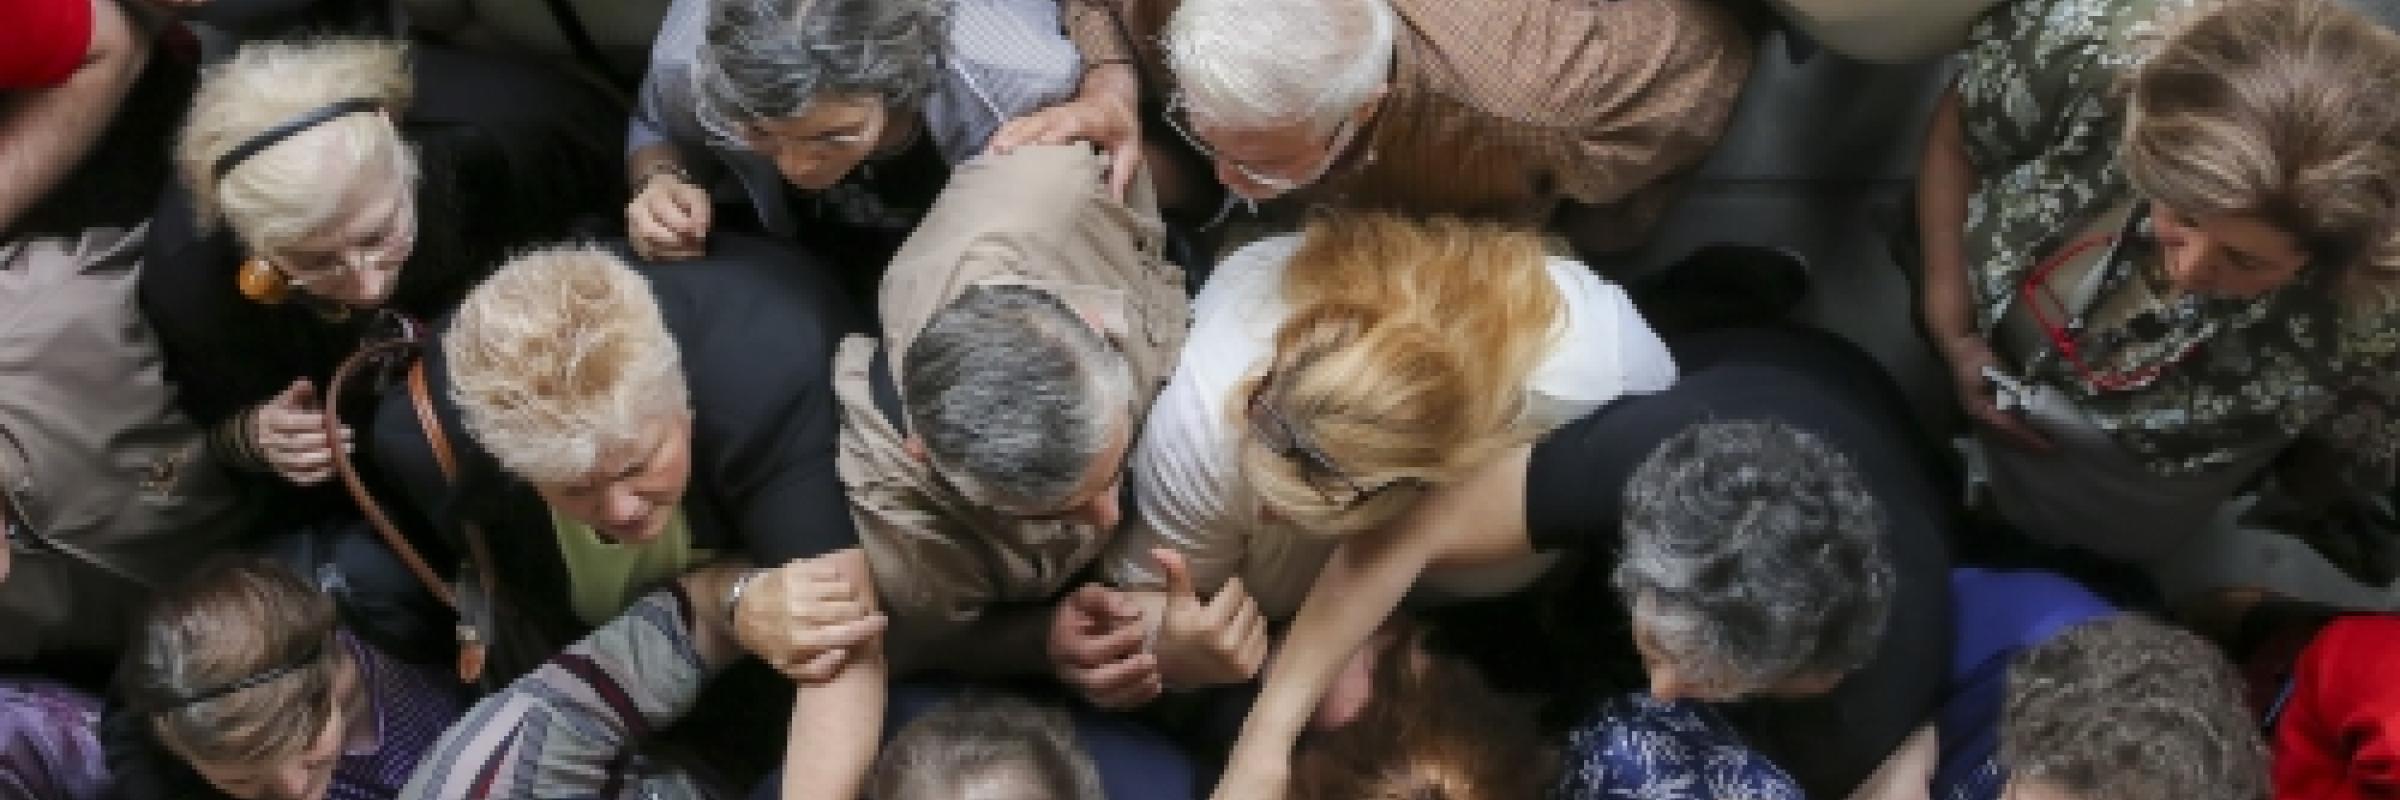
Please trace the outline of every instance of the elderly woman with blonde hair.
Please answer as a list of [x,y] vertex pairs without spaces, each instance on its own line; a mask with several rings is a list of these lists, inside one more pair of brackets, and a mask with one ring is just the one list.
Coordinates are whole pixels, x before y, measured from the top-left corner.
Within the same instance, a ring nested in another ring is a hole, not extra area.
[[726,619],[769,665],[801,681],[796,710],[784,720],[773,674],[737,703],[703,705],[694,713],[733,715],[711,726],[710,751],[732,753],[777,742],[788,722],[793,746],[789,786],[856,787],[871,757],[884,697],[883,618],[835,466],[838,417],[830,383],[833,345],[859,324],[824,270],[807,254],[771,240],[728,235],[704,259],[637,269],[621,247],[565,246],[521,254],[472,291],[427,350],[422,370],[384,399],[374,421],[375,458],[423,518],[436,521],[449,541],[488,544],[488,558],[472,566],[495,577],[491,670],[504,681],[623,611],[648,588],[711,561],[733,558],[764,566],[723,587]]
[[2287,486],[2328,499],[2379,492],[2392,486],[2400,388],[2389,377],[2400,343],[2391,291],[2400,260],[2400,110],[2388,101],[2400,86],[2400,38],[2330,0],[2141,0],[2020,0],[1982,18],[1955,88],[1939,107],[1925,150],[1916,204],[1923,250],[1920,314],[1947,366],[1989,473],[1992,504],[2001,517],[2035,538],[2132,563],[2156,560],[2205,527],[2235,491],[2282,457]]
[[371,38],[249,43],[205,74],[175,152],[181,190],[170,194],[155,223],[141,300],[166,349],[168,375],[180,388],[181,404],[197,422],[216,429],[215,444],[237,462],[304,487],[332,478],[335,447],[322,422],[325,381],[364,337],[399,330],[446,312],[513,247],[569,235],[578,214],[606,208],[613,183],[604,142],[588,133],[605,120],[606,101],[572,82],[512,62]]
[[[1173,377],[1152,410],[1131,465],[1139,511],[1103,557],[1107,576],[1158,633],[1153,671],[1123,670],[1111,681],[1083,681],[1084,693],[1114,706],[1140,703],[1162,685],[1193,686],[1247,681],[1266,656],[1268,625],[1295,612],[1336,543],[1396,518],[1424,495],[1505,446],[1520,444],[1620,395],[1663,390],[1675,377],[1673,360],[1621,290],[1576,261],[1546,256],[1538,235],[1458,220],[1336,215],[1318,218],[1302,233],[1261,240],[1226,258],[1194,304],[1194,326]],[[1470,596],[1523,587],[1545,564],[1535,557],[1441,588]]]

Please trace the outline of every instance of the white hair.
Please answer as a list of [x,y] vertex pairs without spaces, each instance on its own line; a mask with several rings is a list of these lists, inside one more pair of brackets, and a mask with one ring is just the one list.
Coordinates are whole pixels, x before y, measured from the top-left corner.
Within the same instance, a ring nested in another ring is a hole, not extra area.
[[[205,229],[223,220],[252,251],[272,252],[305,238],[344,212],[352,181],[373,166],[393,164],[405,191],[413,191],[417,162],[391,120],[405,108],[412,90],[406,45],[397,41],[333,38],[295,42],[264,42],[245,45],[227,61],[209,69],[198,87],[176,148],[176,165]],[[255,154],[224,175],[215,174],[217,160],[261,132],[332,102],[360,97],[381,103],[388,114],[357,113],[334,118]]]
[[590,246],[567,246],[524,254],[504,265],[465,299],[443,341],[455,401],[470,433],[507,470],[534,483],[561,484],[582,481],[607,455],[638,445],[646,422],[689,414],[689,399],[678,351],[647,282],[610,251]]
[[1396,47],[1398,19],[1387,0],[1185,0],[1168,23],[1163,39],[1169,64],[1194,118],[1207,124],[1235,128],[1270,128],[1304,122],[1327,131],[1368,101],[1388,78]]

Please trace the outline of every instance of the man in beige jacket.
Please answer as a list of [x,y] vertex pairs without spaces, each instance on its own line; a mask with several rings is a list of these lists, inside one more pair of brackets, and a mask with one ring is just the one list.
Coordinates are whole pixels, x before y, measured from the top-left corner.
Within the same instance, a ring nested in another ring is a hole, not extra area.
[[1160,254],[1161,225],[1147,180],[1136,180],[1123,201],[1106,184],[1107,160],[1085,145],[1027,147],[965,163],[889,267],[879,293],[881,337],[851,336],[837,351],[833,380],[842,418],[838,465],[890,624],[889,639],[897,664],[1011,672],[1049,672],[1044,644],[1055,612],[1050,602],[1099,551],[1122,517],[1123,464],[1153,398],[1165,382],[1184,340],[1189,313],[1182,272]]

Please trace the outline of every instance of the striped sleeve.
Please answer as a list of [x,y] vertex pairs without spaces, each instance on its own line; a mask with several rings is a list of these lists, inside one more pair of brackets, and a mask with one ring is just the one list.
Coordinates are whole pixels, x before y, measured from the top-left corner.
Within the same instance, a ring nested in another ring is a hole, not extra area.
[[690,710],[709,672],[692,642],[690,603],[677,591],[663,591],[645,597],[620,616],[500,692],[481,700],[440,738],[400,795],[403,800],[480,800],[491,798],[614,796],[625,783],[624,756],[648,734]]

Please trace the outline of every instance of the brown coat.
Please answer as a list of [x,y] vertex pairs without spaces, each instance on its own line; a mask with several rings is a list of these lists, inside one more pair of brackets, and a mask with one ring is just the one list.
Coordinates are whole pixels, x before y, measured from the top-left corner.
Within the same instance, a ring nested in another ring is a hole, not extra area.
[[1117,202],[1102,183],[1106,160],[1083,145],[1026,148],[964,163],[888,269],[879,293],[883,338],[849,337],[836,355],[834,383],[842,415],[839,466],[878,591],[894,622],[891,634],[902,651],[950,633],[979,617],[988,603],[1044,600],[1097,555],[1109,532],[1059,522],[1015,520],[969,502],[906,452],[903,433],[891,425],[873,401],[868,371],[878,347],[886,348],[893,369],[930,317],[966,287],[981,283],[1021,283],[1051,289],[1081,309],[1094,309],[1128,360],[1137,390],[1132,419],[1140,420],[1176,362],[1190,318],[1182,272],[1160,254],[1161,225],[1147,180],[1135,181],[1131,202]]
[[[1664,198],[1648,190],[1699,162],[1722,133],[1750,69],[1752,47],[1735,19],[1709,0],[1390,0],[1401,22],[1389,94],[1362,139],[1324,179],[1294,196],[1297,202],[1490,216],[1543,224],[1563,201],[1624,208],[1623,224],[1638,229],[1649,226]],[[1180,0],[1065,0],[1068,28],[1090,62],[1130,58],[1142,74],[1145,94],[1163,94],[1174,85],[1158,38]]]

